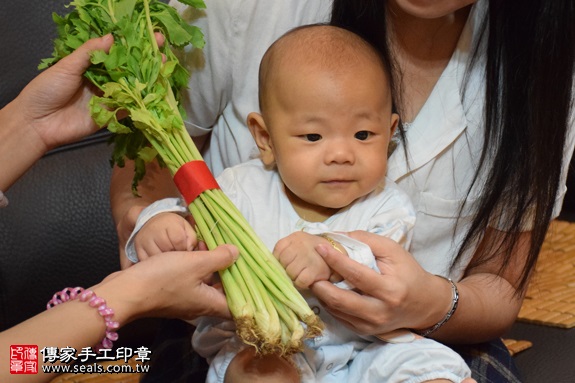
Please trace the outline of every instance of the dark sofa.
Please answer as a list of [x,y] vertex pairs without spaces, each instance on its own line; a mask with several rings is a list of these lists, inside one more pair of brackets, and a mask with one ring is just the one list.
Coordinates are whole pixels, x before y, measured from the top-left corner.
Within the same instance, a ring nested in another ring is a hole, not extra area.
[[[105,131],[75,144],[50,152],[7,192],[11,206],[0,211],[0,330],[5,329],[41,311],[54,292],[66,286],[91,286],[119,268],[117,242],[108,200],[110,168],[109,161],[110,152]],[[50,12],[64,13],[68,0],[33,1],[20,0],[0,3],[0,108],[14,98],[25,84],[38,73],[36,67],[41,58],[48,57],[52,50],[51,39],[56,35]],[[514,356],[527,382],[575,382],[575,329],[569,330],[517,323],[507,336],[511,338],[529,340],[534,343],[532,348]],[[158,324],[157,320],[140,320],[120,331],[120,344],[137,347],[152,344]],[[569,187],[570,193],[565,202],[562,218],[575,221],[575,171],[572,170]]]
[[[111,147],[107,144],[108,132],[102,131],[77,143],[56,149],[46,155],[6,193],[10,203],[7,208],[0,210],[0,331],[10,327],[43,310],[53,293],[67,286],[89,287],[99,282],[106,276],[119,269],[118,243],[109,205],[110,163]],[[52,20],[52,12],[65,14],[69,0],[30,1],[0,2],[0,108],[12,100],[29,81],[40,72],[36,68],[41,60],[52,54],[52,40],[56,35],[55,25]],[[150,345],[154,338],[158,320],[147,319],[137,321],[121,330],[119,345],[137,347]]]

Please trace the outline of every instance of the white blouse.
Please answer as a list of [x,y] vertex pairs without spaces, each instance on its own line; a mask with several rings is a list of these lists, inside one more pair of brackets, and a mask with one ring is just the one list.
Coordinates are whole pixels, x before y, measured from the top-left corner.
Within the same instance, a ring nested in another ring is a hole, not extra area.
[[[482,119],[484,81],[482,65],[476,65],[462,93],[464,73],[468,65],[468,56],[478,31],[480,21],[486,9],[487,1],[479,0],[474,5],[452,58],[407,133],[407,163],[405,149],[401,146],[395,150],[388,162],[388,177],[394,181],[410,196],[417,213],[411,248],[411,252],[425,269],[433,273],[460,279],[472,253],[466,254],[456,270],[449,272],[449,267],[472,218],[471,214],[481,191],[477,185],[468,196],[467,191],[475,171],[483,140]],[[210,0],[205,14],[187,15],[194,24],[202,28],[207,42],[203,52],[188,51],[183,59],[193,71],[185,105],[188,115],[187,127],[192,136],[206,139],[203,153],[206,161],[216,176],[225,168],[246,161],[253,155],[255,146],[245,123],[248,112],[258,111],[257,76],[260,59],[268,46],[289,29],[298,25],[330,21],[331,0],[280,0],[274,1],[242,0]],[[575,119],[572,115],[564,158],[565,162],[554,214],[558,215],[565,194],[568,165],[575,145]],[[461,215],[460,210],[464,201],[466,206]],[[185,7],[173,2],[183,11]]]

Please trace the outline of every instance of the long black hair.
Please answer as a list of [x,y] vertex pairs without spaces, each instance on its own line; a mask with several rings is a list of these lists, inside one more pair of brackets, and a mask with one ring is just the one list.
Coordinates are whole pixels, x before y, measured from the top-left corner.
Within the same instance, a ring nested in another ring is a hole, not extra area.
[[[485,139],[473,184],[479,182],[480,171],[488,175],[473,220],[453,261],[453,265],[482,238],[488,225],[503,214],[506,222],[504,236],[488,246],[468,267],[474,267],[490,260],[503,249],[502,273],[511,263],[512,253],[516,247],[523,227],[530,227],[532,231],[528,256],[518,284],[518,292],[525,290],[531,272],[535,265],[552,216],[564,159],[564,149],[572,102],[575,55],[575,3],[571,0],[523,0],[520,5],[506,0],[490,0],[482,27],[482,35],[473,53],[475,64],[479,54],[485,54],[486,86],[484,118]],[[379,0],[334,0],[331,23],[353,30],[376,46],[385,57],[392,58],[386,34],[386,4]]]

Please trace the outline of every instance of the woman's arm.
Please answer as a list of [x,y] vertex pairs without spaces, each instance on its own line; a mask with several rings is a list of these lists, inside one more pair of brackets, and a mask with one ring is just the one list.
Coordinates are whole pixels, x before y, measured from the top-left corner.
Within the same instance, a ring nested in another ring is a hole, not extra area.
[[95,91],[82,76],[84,72],[90,64],[89,55],[92,50],[108,50],[114,41],[111,34],[103,37],[89,40],[74,52],[43,72],[30,82],[15,99],[0,111],[0,163],[2,167],[0,174],[0,190],[5,191],[37,160],[48,150],[60,145],[74,141],[94,132],[98,129],[92,119],[88,110],[89,101]]
[[[524,232],[520,236],[511,258],[511,263],[501,271],[501,258],[496,255],[492,260],[481,265],[467,270],[463,278],[458,284],[460,295],[458,313],[441,329],[436,332],[433,337],[444,342],[459,343],[469,343],[486,341],[499,337],[512,326],[516,319],[522,304],[525,295],[517,290],[529,248],[531,232]],[[494,229],[488,228],[481,244],[494,243],[505,234]],[[474,258],[479,256],[483,250],[483,245],[480,245],[476,251]]]
[[[230,317],[225,297],[223,292],[207,284],[213,273],[227,267],[234,262],[238,255],[237,248],[230,246],[222,246],[211,252],[173,252],[141,262],[128,269],[113,274],[91,289],[97,296],[105,299],[108,307],[114,310],[113,320],[118,322],[122,326],[138,318],[145,317],[159,317],[189,319],[202,315]],[[48,374],[20,375],[16,380],[7,367],[9,358],[9,346],[16,344],[29,344],[38,345],[39,349],[46,347],[71,347],[79,350],[85,347],[91,347],[103,339],[105,332],[104,320],[95,308],[90,307],[87,303],[74,300],[56,306],[12,328],[0,333],[0,381],[19,381],[26,382],[47,381],[52,377]]]
[[[325,305],[327,309],[349,327],[362,334],[380,334],[400,328],[427,329],[442,320],[450,309],[452,301],[452,288],[446,281],[423,270],[411,255],[392,241],[366,232],[354,232],[349,235],[370,245],[377,259],[381,274],[356,263],[327,247],[321,247],[317,249],[331,267],[357,288],[359,292],[341,290],[329,283],[319,282],[312,287],[313,292]],[[521,306],[522,296],[517,294],[514,286],[521,268],[510,265],[501,276],[497,276],[499,265],[493,262],[468,271],[465,277],[457,283],[460,295],[458,307],[451,319],[432,336],[438,340],[455,343],[470,343],[486,341],[498,337],[512,325]],[[521,265],[529,234],[525,233],[516,252],[517,266]],[[490,232],[485,235],[484,241],[492,240],[496,232]]]

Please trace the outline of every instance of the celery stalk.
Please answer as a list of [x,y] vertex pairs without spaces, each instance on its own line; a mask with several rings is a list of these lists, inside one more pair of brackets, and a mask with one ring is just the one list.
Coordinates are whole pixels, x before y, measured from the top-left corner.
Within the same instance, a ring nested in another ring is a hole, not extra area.
[[[92,64],[85,76],[103,91],[103,96],[92,98],[90,105],[93,118],[100,125],[115,133],[113,161],[121,166],[126,158],[136,161],[136,169],[133,186],[143,177],[144,163],[155,158],[175,175],[185,163],[204,160],[184,127],[182,109],[179,104],[180,90],[187,85],[189,74],[179,63],[171,49],[191,44],[198,48],[203,47],[203,35],[198,28],[188,25],[173,8],[157,0],[75,0],[69,4],[76,8],[64,17],[53,15],[60,34],[55,41],[53,57],[44,61],[40,67],[49,66],[90,38],[112,33],[116,39],[109,53],[95,52],[92,56]],[[195,220],[198,233],[210,250],[223,243],[236,244],[241,255],[234,265],[219,273],[239,336],[262,353],[288,354],[301,350],[303,338],[318,335],[322,324],[293,285],[282,266],[265,246],[239,211],[220,189],[203,191],[188,207]],[[154,32],[161,32],[167,39],[163,47],[157,46]],[[192,7],[206,7],[201,0],[179,0]],[[129,117],[119,122],[115,113],[120,110],[127,112]]]

